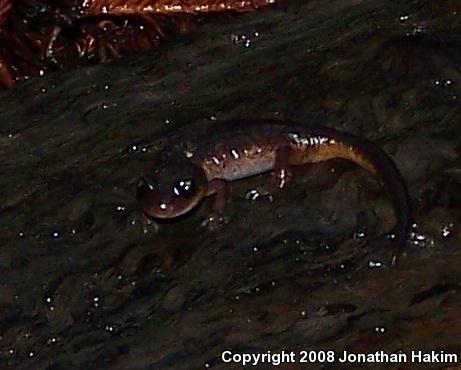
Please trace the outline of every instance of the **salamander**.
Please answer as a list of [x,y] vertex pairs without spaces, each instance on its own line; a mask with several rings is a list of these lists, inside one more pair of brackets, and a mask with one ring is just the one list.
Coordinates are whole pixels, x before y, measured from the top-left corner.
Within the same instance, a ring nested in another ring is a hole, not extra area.
[[137,192],[137,199],[142,210],[146,215],[154,218],[167,219],[183,215],[199,205],[204,198],[214,196],[214,211],[222,213],[226,202],[230,182],[272,171],[278,187],[283,188],[292,176],[292,166],[321,162],[336,158],[341,158],[354,162],[376,178],[387,190],[392,200],[397,218],[397,223],[394,231],[396,242],[403,246],[408,236],[411,225],[411,213],[410,200],[406,186],[401,174],[393,161],[381,148],[369,141],[354,135],[331,128],[316,126],[303,126],[295,123],[266,120],[241,120],[229,125],[217,134],[218,137],[204,136],[186,140],[177,145],[171,145],[163,154],[161,160],[147,172],[138,185]]

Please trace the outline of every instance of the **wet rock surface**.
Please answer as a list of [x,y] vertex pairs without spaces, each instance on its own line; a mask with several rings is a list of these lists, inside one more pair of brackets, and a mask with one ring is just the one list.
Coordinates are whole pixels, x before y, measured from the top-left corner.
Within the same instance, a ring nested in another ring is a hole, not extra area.
[[[326,350],[358,352],[443,351],[461,355],[460,289],[461,195],[460,157],[461,11],[459,3],[360,1],[311,1],[304,5],[289,2],[274,8],[206,26],[173,42],[155,54],[34,79],[0,94],[0,270],[0,369],[154,369],[241,368],[236,364],[222,364],[221,351],[248,352]],[[363,136],[382,146],[395,160],[407,182],[414,207],[415,228],[399,267],[387,266],[392,243],[383,237],[395,219],[388,199],[374,179],[350,164],[338,161],[295,169],[293,181],[283,191],[271,187],[270,175],[234,182],[227,212],[229,223],[214,230],[204,225],[211,205],[206,201],[197,211],[178,221],[157,223],[146,220],[136,209],[134,193],[138,178],[171,138],[182,138],[198,131],[217,135],[222,121],[241,117],[277,118],[331,126]],[[356,368],[406,369],[422,365],[408,364],[355,364]],[[425,364],[426,368],[448,368],[450,364]],[[305,368],[317,369],[320,364],[305,364]],[[338,368],[338,364],[325,364],[323,368]]]

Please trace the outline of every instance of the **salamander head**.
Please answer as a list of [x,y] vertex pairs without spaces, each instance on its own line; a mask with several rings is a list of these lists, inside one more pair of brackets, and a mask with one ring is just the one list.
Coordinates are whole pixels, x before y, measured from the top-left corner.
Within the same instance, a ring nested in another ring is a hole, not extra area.
[[188,212],[192,209],[206,196],[207,180],[205,173],[200,167],[190,162],[184,161],[175,161],[171,160],[154,169],[139,181],[137,189],[137,199],[142,211],[150,217],[159,218],[173,218],[184,214]]

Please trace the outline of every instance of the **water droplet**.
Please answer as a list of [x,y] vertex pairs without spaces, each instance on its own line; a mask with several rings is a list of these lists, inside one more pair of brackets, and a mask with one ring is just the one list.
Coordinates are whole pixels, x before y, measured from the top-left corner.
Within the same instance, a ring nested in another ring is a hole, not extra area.
[[114,325],[106,325],[105,328],[106,331],[110,332],[114,332],[116,330],[116,326]]
[[58,339],[56,337],[52,337],[47,340],[47,344],[52,344],[57,343]]
[[443,227],[441,231],[441,233],[442,237],[446,238],[450,236],[451,235],[454,224],[453,223],[449,223],[449,224]]
[[253,189],[249,191],[245,194],[245,199],[247,200],[251,200],[253,201],[259,198],[261,194],[259,192],[257,189]]
[[384,264],[380,261],[371,261],[371,259],[368,263],[368,267],[371,268],[379,268],[384,266]]
[[393,233],[389,233],[391,234],[387,234],[387,239],[392,240],[396,239],[396,235]]
[[99,308],[100,298],[98,296],[94,296],[96,297],[93,297],[93,302],[94,302],[93,306],[97,308],[98,306]]

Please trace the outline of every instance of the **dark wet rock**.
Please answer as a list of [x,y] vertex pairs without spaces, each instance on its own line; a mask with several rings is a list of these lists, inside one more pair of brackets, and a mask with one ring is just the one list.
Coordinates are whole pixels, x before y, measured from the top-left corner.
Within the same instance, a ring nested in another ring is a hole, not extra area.
[[[222,350],[260,352],[283,350],[347,350],[355,352],[430,350],[461,353],[459,312],[461,192],[460,160],[461,10],[457,2],[405,1],[338,1],[277,6],[269,10],[213,23],[171,43],[156,54],[33,79],[0,94],[0,315],[0,369],[161,369],[240,368],[221,363]],[[214,137],[224,119],[240,117],[277,118],[333,126],[371,139],[393,156],[408,185],[414,208],[415,227],[399,266],[390,268],[387,261],[395,246],[384,234],[390,231],[395,217],[389,199],[377,182],[357,167],[341,161],[295,169],[293,182],[284,190],[275,189],[267,175],[235,182],[227,210],[228,224],[212,230],[203,225],[212,206],[208,200],[196,211],[178,221],[153,223],[144,219],[135,205],[136,183],[169,140],[199,132]],[[388,369],[390,364],[356,364],[358,368]],[[432,364],[430,368],[448,368],[449,364]],[[318,364],[306,364],[306,369],[318,369]],[[392,368],[407,369],[409,364],[399,364]],[[339,368],[337,364],[324,364],[327,369]]]
[[163,300],[162,306],[165,310],[173,312],[179,311],[184,305],[187,298],[186,296],[186,292],[184,291],[184,287],[180,286],[174,286],[167,292]]

